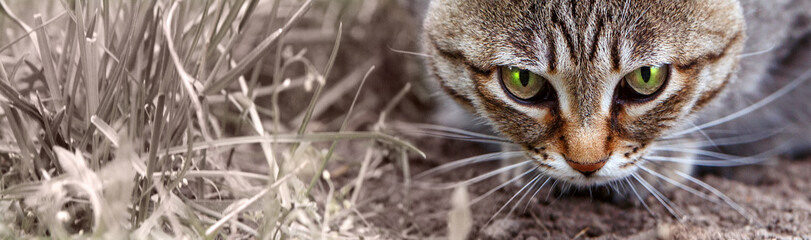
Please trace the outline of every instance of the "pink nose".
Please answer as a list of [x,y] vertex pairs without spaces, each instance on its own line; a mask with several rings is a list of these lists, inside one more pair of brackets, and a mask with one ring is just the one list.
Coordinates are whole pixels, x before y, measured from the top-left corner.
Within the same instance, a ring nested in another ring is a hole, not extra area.
[[567,164],[569,165],[575,170],[585,175],[585,176],[589,176],[600,169],[605,165],[607,161],[603,160],[595,163],[581,163],[569,160],[567,160]]

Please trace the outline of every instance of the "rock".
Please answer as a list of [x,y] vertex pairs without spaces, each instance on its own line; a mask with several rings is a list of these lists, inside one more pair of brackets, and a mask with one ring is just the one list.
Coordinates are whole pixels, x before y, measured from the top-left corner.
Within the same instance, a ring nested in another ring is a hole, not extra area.
[[509,239],[516,235],[516,234],[520,228],[520,224],[518,221],[508,218],[503,218],[494,221],[481,232],[486,238],[495,239]]

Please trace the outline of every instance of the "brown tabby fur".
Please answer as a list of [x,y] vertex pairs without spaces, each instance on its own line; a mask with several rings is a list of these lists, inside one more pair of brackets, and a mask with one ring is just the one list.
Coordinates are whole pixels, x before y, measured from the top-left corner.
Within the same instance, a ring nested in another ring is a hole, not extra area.
[[[427,62],[443,89],[458,102],[489,120],[492,125],[506,137],[523,146],[532,157],[543,162],[568,162],[572,164],[611,163],[592,177],[577,175],[564,164],[555,164],[549,174],[580,185],[600,184],[627,176],[653,141],[676,128],[718,96],[731,80],[746,38],[743,13],[738,2],[731,0],[714,0],[566,1],[562,0],[546,1],[436,0],[431,3],[425,22],[425,49],[433,57]],[[553,104],[528,105],[515,102],[497,87],[499,66],[517,66],[543,76],[551,82],[559,99]],[[654,100],[647,102],[622,102],[612,96],[621,77],[639,67],[658,64],[672,64],[672,74],[665,91]]]

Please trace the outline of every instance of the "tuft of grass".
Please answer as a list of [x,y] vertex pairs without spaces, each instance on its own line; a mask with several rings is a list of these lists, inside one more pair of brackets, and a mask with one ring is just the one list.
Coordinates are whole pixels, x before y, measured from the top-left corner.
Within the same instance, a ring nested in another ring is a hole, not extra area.
[[[0,147],[0,238],[98,238],[109,239],[228,238],[295,239],[376,237],[380,233],[364,221],[357,204],[362,183],[380,162],[390,147],[396,150],[406,171],[408,152],[423,155],[416,147],[385,133],[384,116],[403,94],[395,96],[371,132],[346,129],[361,88],[374,66],[359,66],[367,74],[352,84],[359,84],[350,110],[345,113],[340,129],[333,132],[311,132],[308,127],[325,103],[320,96],[333,77],[329,75],[337,57],[343,29],[332,12],[354,4],[350,1],[281,0],[268,2],[253,0],[212,0],[190,1],[168,0],[123,1],[94,0],[26,1],[0,2],[4,40],[0,40],[0,123],[4,145]],[[361,169],[354,181],[342,187],[335,184],[327,167],[337,145],[359,139],[368,139],[366,157],[355,157]],[[318,31],[335,35],[326,66],[316,66],[303,49],[291,55],[285,37],[313,31],[299,22],[323,22]],[[311,94],[310,103],[296,119],[281,111],[282,93]],[[252,27],[264,28],[262,38],[253,50],[242,56],[233,50],[245,43]],[[249,161],[260,158],[263,164],[248,170],[232,168],[231,161]],[[256,103],[259,93],[272,96],[270,112]],[[260,69],[273,65],[271,80],[260,80]],[[261,153],[254,157],[249,150],[257,146]],[[339,97],[346,89],[332,92],[331,98]]]

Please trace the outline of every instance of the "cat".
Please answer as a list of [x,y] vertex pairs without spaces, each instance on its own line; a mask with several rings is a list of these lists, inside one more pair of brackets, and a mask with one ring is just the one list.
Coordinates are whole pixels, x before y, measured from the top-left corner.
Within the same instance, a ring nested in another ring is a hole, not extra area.
[[[511,144],[520,147],[527,160],[507,167],[529,166],[546,177],[581,187],[621,184],[640,184],[653,193],[652,181],[685,187],[681,182],[698,180],[690,176],[697,166],[733,166],[759,163],[789,149],[809,149],[811,106],[807,103],[811,90],[806,69],[811,69],[811,1],[703,0],[566,1],[562,0],[431,0],[424,17],[423,48],[428,57],[424,62],[441,89],[462,108],[482,119]],[[457,125],[471,118],[452,118],[439,113],[445,124]],[[732,201],[717,193],[719,197],[741,212]]]

